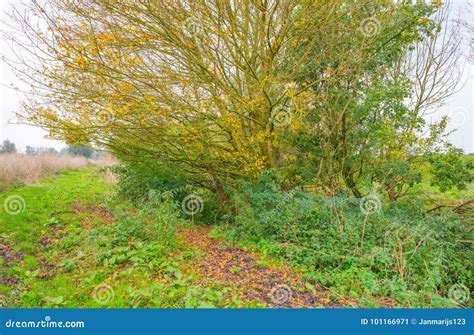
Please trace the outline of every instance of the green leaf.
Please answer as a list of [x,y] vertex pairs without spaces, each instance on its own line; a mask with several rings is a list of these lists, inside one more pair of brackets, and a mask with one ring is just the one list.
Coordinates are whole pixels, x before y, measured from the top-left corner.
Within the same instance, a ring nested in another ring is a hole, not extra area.
[[306,282],[305,285],[306,289],[311,292],[314,290],[314,286],[308,282]]
[[56,305],[60,305],[64,303],[64,298],[63,296],[53,297],[48,296],[44,298],[43,299],[43,300],[52,304]]

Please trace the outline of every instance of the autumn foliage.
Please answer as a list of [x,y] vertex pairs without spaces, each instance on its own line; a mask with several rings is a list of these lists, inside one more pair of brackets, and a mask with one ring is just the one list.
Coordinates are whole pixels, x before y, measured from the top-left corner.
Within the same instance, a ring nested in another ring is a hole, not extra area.
[[[23,34],[14,34],[12,41],[36,57],[36,62],[26,61],[18,70],[32,86],[31,99],[25,102],[21,119],[48,129],[51,137],[65,140],[70,143],[92,143],[110,150],[123,161],[135,164],[155,162],[171,170],[186,174],[190,179],[221,191],[220,184],[231,185],[235,179],[257,177],[264,170],[277,169],[284,188],[309,182],[330,194],[346,189],[360,197],[367,182],[378,186],[391,198],[396,198],[419,179],[417,169],[424,162],[423,155],[443,146],[445,121],[427,126],[421,115],[435,100],[426,94],[434,83],[409,80],[411,73],[432,59],[413,61],[409,55],[438,36],[442,22],[432,15],[443,8],[436,1],[431,4],[392,1],[292,0],[277,1],[259,0],[166,1],[72,0],[33,0],[26,15],[18,9],[14,14]],[[455,54],[455,47],[449,55],[442,54],[446,59]]]

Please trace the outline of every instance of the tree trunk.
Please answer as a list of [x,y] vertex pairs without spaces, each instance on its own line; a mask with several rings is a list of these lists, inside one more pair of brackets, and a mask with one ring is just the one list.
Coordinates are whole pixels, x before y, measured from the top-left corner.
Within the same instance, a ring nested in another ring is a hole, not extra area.
[[220,201],[221,208],[224,209],[226,208],[224,207],[228,207],[233,215],[237,215],[237,211],[235,207],[232,203],[228,196],[226,194],[224,190],[219,182],[215,177],[211,175],[209,178],[211,182],[212,186],[214,190],[217,194]]

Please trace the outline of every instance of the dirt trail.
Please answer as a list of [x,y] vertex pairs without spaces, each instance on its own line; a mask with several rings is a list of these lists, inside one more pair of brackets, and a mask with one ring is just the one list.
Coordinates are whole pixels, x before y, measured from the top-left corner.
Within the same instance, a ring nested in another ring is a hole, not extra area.
[[330,298],[330,291],[320,286],[312,284],[314,288],[310,291],[305,285],[305,281],[300,274],[287,268],[284,269],[260,265],[258,255],[242,249],[228,246],[221,240],[209,238],[209,227],[201,228],[188,228],[180,230],[180,239],[185,243],[196,247],[205,252],[196,266],[196,270],[202,277],[218,281],[225,285],[234,286],[243,291],[242,300],[254,300],[265,303],[272,307],[287,307],[296,308],[319,307],[341,307],[341,303],[332,302]]

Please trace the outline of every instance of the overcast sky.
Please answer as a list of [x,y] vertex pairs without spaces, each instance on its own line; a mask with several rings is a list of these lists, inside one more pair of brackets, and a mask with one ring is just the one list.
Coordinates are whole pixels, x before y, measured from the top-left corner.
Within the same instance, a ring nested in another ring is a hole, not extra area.
[[[58,149],[64,146],[62,142],[49,140],[45,138],[47,132],[36,127],[14,124],[14,114],[19,108],[21,98],[17,92],[9,88],[10,84],[17,86],[22,86],[6,64],[0,61],[0,140],[8,139],[14,142],[21,151],[25,150],[26,145],[35,146],[39,146],[54,147]],[[474,153],[474,65],[468,64],[465,69],[464,78],[466,83],[462,90],[451,98],[449,102],[430,117],[435,120],[439,119],[442,115],[447,115],[451,116],[452,120],[450,124],[450,129],[457,129],[450,137],[451,143],[469,153]],[[9,11],[12,3],[18,2],[18,0],[0,0],[0,18],[5,20],[5,11]],[[474,0],[454,0],[456,13],[461,7],[463,15],[466,12],[466,6],[469,1],[474,3]],[[0,39],[0,54],[9,57],[9,45],[5,41]]]

